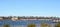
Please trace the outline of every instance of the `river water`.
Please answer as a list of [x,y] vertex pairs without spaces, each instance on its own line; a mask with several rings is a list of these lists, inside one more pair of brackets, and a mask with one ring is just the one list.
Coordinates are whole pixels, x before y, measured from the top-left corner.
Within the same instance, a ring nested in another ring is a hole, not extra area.
[[5,24],[6,23],[10,24],[11,26],[12,27],[19,26],[26,27],[28,25],[26,24],[33,23],[37,25],[37,27],[40,27],[40,25],[42,22],[47,23],[52,25],[52,27],[55,27],[53,26],[57,23],[55,22],[50,21],[52,20],[14,20],[16,21],[8,20],[0,20],[0,26]]

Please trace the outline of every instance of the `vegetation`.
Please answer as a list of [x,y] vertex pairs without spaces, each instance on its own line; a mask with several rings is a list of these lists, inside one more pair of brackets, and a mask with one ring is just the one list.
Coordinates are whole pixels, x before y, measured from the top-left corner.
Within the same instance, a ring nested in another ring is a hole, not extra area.
[[60,27],[60,21],[54,26],[56,27]]
[[41,22],[40,27],[51,27],[51,25],[47,23],[42,23]]
[[31,23],[26,26],[28,27],[36,27],[36,25]]
[[5,25],[4,23],[4,27],[10,27],[10,25],[6,23]]

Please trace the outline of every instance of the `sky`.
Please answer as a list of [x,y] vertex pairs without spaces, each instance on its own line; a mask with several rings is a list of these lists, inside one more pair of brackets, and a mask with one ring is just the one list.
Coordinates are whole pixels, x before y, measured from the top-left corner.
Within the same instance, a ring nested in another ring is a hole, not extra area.
[[60,0],[0,0],[0,16],[60,16]]

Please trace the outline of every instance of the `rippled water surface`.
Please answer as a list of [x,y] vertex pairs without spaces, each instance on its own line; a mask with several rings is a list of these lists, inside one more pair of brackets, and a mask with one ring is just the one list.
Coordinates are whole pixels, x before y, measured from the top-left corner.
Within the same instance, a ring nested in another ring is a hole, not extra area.
[[25,26],[29,23],[34,23],[38,25],[42,23],[43,22],[51,24],[57,24],[55,23],[54,23],[50,20],[18,20],[14,21],[10,20],[0,20],[0,25],[5,25],[3,24],[8,23],[12,26],[22,25]]

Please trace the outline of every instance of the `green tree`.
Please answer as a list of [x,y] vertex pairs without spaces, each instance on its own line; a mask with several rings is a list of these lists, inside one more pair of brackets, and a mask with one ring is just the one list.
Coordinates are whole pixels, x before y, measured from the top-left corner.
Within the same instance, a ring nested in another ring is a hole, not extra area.
[[4,27],[10,27],[10,25],[8,24],[4,24]]
[[54,26],[56,27],[60,27],[60,21]]
[[36,24],[35,24],[29,23],[31,24],[27,24],[27,27],[36,27]]

